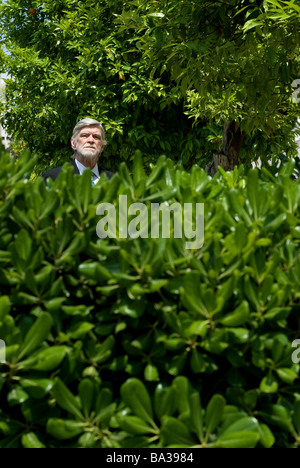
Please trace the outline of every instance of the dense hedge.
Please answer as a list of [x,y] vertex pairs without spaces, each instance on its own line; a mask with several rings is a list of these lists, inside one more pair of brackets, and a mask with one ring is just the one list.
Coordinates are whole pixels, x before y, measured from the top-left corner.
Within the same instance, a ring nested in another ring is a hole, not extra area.
[[[9,155],[1,153],[0,198],[1,235],[0,240],[0,338],[6,342],[6,363],[0,364],[0,447],[247,447],[300,446],[300,402],[299,365],[292,362],[292,342],[300,336],[299,305],[300,264],[298,247],[300,238],[299,217],[300,184],[292,179],[293,161],[284,166],[276,178],[265,169],[246,172],[241,167],[230,173],[219,172],[213,179],[202,170],[194,166],[190,174],[162,156],[148,177],[144,173],[139,154],[136,154],[133,178],[124,164],[110,182],[103,177],[98,185],[92,188],[88,171],[82,176],[75,176],[67,165],[57,181],[28,180],[35,159],[25,154],[17,164],[11,161]],[[205,239],[203,247],[197,250],[185,250],[185,239],[99,239],[96,233],[96,208],[99,201],[116,202],[119,194],[126,194],[129,201],[205,203]]]

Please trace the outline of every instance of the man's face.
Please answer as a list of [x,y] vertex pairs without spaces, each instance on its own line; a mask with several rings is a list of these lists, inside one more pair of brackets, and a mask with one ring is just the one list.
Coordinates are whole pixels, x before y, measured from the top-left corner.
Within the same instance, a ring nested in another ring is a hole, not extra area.
[[87,162],[96,164],[97,161],[103,149],[102,137],[100,128],[96,126],[91,126],[82,128],[77,135],[76,139],[71,138],[71,144],[72,148],[75,152],[76,157],[81,163]]

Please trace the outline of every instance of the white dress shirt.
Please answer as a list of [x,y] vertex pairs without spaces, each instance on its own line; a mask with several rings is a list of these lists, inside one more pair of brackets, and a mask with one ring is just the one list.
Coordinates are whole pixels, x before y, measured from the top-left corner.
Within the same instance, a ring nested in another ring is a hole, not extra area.
[[[97,163],[91,170],[92,171],[93,179],[94,184],[98,183],[98,182],[100,178],[99,171]],[[77,166],[81,176],[83,172],[83,171],[89,168],[86,167],[80,162],[76,159],[75,158],[75,162]]]

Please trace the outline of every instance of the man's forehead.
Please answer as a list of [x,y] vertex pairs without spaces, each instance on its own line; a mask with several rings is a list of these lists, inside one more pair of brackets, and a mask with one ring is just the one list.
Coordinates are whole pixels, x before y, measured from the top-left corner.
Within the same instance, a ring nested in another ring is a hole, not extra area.
[[92,133],[94,134],[97,133],[100,135],[101,135],[101,131],[99,127],[97,126],[89,126],[82,128],[79,133],[79,134]]

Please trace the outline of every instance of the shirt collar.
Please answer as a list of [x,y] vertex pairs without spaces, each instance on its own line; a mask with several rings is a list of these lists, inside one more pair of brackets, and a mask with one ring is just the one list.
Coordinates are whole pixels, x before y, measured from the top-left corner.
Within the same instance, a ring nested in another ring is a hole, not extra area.
[[[75,158],[75,162],[77,166],[81,176],[83,172],[83,171],[89,168],[85,167],[85,166]],[[91,169],[93,173],[94,173],[97,178],[100,178],[98,165],[97,164]]]

